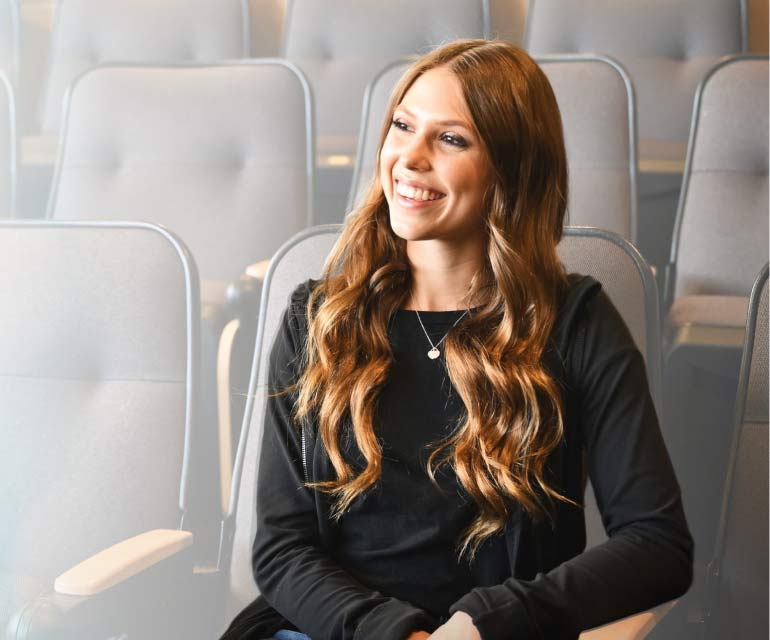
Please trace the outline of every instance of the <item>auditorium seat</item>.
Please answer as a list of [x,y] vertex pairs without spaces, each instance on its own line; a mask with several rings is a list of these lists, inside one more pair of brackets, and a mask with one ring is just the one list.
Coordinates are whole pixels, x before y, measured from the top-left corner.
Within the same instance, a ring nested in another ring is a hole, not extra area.
[[[216,389],[217,353],[223,330],[234,318],[227,285],[238,280],[245,268],[255,261],[269,259],[282,243],[310,222],[313,173],[310,98],[306,81],[296,69],[280,60],[252,60],[232,63],[144,67],[128,66],[101,66],[82,75],[72,88],[62,132],[62,140],[48,212],[49,219],[119,220],[138,219],[161,224],[177,233],[191,249],[201,274],[205,340],[209,347],[203,354],[203,395],[211,425],[220,424],[219,435],[212,430],[212,450],[222,453],[222,500],[226,505],[232,459],[230,429],[242,422],[237,415],[247,381],[254,335],[242,337],[244,368],[232,371],[232,388]],[[237,329],[237,320],[223,336],[229,340]],[[228,361],[220,367],[229,372]]]
[[722,497],[720,521],[714,553],[708,569],[706,607],[703,618],[706,632],[703,637],[709,640],[728,638],[735,640],[748,640],[768,637],[768,286],[768,268],[766,264],[752,289],[733,429],[730,438],[730,455]]
[[367,84],[376,72],[389,62],[410,54],[423,53],[440,44],[461,37],[484,37],[488,32],[486,0],[392,0],[386,3],[379,0],[292,0],[288,5],[283,55],[302,69],[309,79],[314,95],[317,118],[318,169],[317,222],[342,222],[349,188],[363,96]]
[[49,62],[48,79],[42,111],[42,131],[49,133],[59,131],[62,113],[62,100],[69,85],[86,70],[103,63],[126,62],[138,63],[153,62],[206,62],[247,57],[249,49],[248,34],[248,7],[244,0],[166,0],[160,3],[152,0],[64,0],[58,3]]
[[14,217],[15,213],[17,174],[17,165],[16,126],[14,92],[10,82],[7,77],[0,70],[0,219]]
[[[726,469],[733,410],[749,295],[754,275],[767,260],[768,212],[768,57],[744,56],[725,60],[711,70],[698,90],[682,191],[667,277],[666,304],[671,303],[664,326],[664,434],[682,485],[685,509],[696,541],[696,576],[701,576],[713,548],[720,508],[714,497],[719,494]],[[700,595],[695,588],[689,597],[691,607],[700,608]]]
[[745,13],[740,0],[670,0],[651,2],[647,0],[578,0],[566,3],[560,0],[532,0],[528,12],[525,46],[531,54],[592,52],[610,55],[620,61],[628,71],[636,89],[639,136],[640,196],[639,219],[640,227],[639,246],[647,259],[660,267],[666,262],[681,180],[695,91],[704,74],[724,55],[745,51],[746,37]]
[[33,131],[22,140],[25,181],[23,193],[23,208],[27,217],[43,217],[52,175],[67,89],[82,73],[95,66],[107,63],[146,63],[207,62],[248,57],[249,53],[249,24],[247,0],[87,0],[62,0],[57,2],[48,60],[45,86],[39,107],[38,122]]
[[[561,112],[569,169],[568,223],[577,226],[593,226],[613,232],[633,242],[636,234],[636,127],[633,87],[623,67],[608,57],[583,54],[558,56],[543,56],[536,58],[551,83]],[[348,204],[349,211],[367,187],[374,171],[382,123],[392,90],[409,65],[408,59],[389,64],[375,76],[367,89],[361,120],[360,137]]]
[[[219,521],[205,522],[197,518],[206,511],[191,490],[193,449],[200,445],[193,406],[198,392],[197,374],[199,305],[196,267],[186,249],[172,234],[158,227],[134,223],[22,222],[0,221],[0,420],[4,454],[0,470],[2,525],[0,529],[0,626],[9,640],[109,637],[185,637],[186,617],[166,596],[169,587],[191,599],[196,551],[193,542],[199,528],[216,528]],[[159,608],[183,635],[169,634],[170,627],[159,628]],[[117,548],[81,565],[95,554],[121,543]]]
[[[332,224],[307,230],[289,241],[274,257],[265,281],[265,292],[260,310],[258,338],[249,391],[249,398],[238,450],[229,511],[224,526],[223,562],[229,566],[230,588],[222,631],[237,613],[258,595],[252,574],[251,548],[255,533],[256,484],[266,403],[265,394],[269,351],[291,292],[300,282],[320,276],[324,262],[338,236],[340,227]],[[590,228],[567,228],[558,252],[568,270],[593,275],[602,282],[606,291],[623,316],[647,363],[652,394],[656,401],[659,381],[659,341],[656,285],[649,267],[631,245],[613,234]],[[608,626],[583,635],[584,640],[640,638],[669,610],[670,604],[627,619],[618,627]],[[596,504],[588,505],[589,546],[600,542],[604,534]]]

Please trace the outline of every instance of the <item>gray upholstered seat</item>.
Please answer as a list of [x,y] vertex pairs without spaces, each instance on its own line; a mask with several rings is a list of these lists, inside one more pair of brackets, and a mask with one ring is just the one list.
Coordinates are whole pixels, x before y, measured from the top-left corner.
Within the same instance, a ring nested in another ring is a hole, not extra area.
[[764,266],[752,291],[748,317],[746,341],[741,370],[730,457],[722,499],[722,510],[714,556],[709,566],[709,589],[705,619],[708,639],[732,638],[739,640],[768,637],[768,267]]
[[17,159],[16,126],[14,91],[8,78],[0,70],[0,219],[13,217],[16,209]]
[[375,73],[390,61],[407,55],[422,53],[435,46],[460,37],[484,37],[488,31],[486,0],[394,0],[384,3],[379,0],[291,0],[288,9],[283,54],[306,72],[313,89],[317,114],[318,148],[320,154],[354,154],[364,90]]
[[682,487],[684,506],[695,541],[695,584],[682,605],[690,618],[697,618],[702,610],[702,577],[714,545],[720,509],[713,496],[719,495],[727,465],[737,381],[744,338],[745,315],[754,275],[767,260],[768,210],[768,58],[746,57],[723,61],[706,76],[697,93],[685,174],[667,278],[667,301],[673,300],[664,325],[664,435]]
[[616,0],[530,0],[524,45],[532,54],[592,52],[609,55],[620,61],[628,71],[636,90],[639,137],[639,226],[636,244],[650,262],[661,268],[668,256],[689,130],[693,99],[699,82],[708,70],[723,56],[746,50],[744,0]]
[[[196,374],[198,305],[197,272],[187,251],[170,233],[151,225],[30,222],[0,222],[0,429],[4,452],[0,472],[0,626],[12,639],[39,637],[39,624],[54,625],[89,600],[65,594],[74,584],[71,579],[61,580],[53,592],[56,577],[103,549],[149,530],[170,530],[164,535],[190,540],[181,530],[184,516],[199,506],[189,493],[191,441],[195,443],[193,405],[197,392]],[[126,600],[124,611],[142,610],[136,600]],[[187,579],[193,575],[190,557],[185,561]],[[163,593],[147,592],[149,599],[163,597]]]
[[[311,115],[309,89],[303,76],[293,66],[277,59],[216,64],[143,67],[127,66],[98,67],[82,75],[71,89],[48,214],[53,219],[145,220],[161,224],[177,233],[191,249],[201,274],[205,317],[204,334],[212,346],[204,352],[205,397],[211,425],[220,424],[219,435],[212,428],[210,445],[221,450],[222,500],[225,505],[230,484],[232,419],[231,394],[227,346],[220,367],[224,384],[215,397],[218,341],[231,316],[222,309],[227,285],[237,280],[249,264],[270,258],[283,242],[308,224],[311,214],[313,172]],[[247,367],[242,376],[234,370],[232,380],[237,402],[249,379]],[[241,341],[247,353],[253,348],[253,337]]]
[[[260,314],[258,340],[249,392],[249,400],[239,446],[229,513],[225,522],[225,539],[232,540],[232,549],[224,549],[224,556],[229,563],[231,584],[224,625],[256,596],[257,591],[252,574],[251,549],[255,531],[256,478],[265,408],[266,366],[270,348],[291,291],[301,282],[321,274],[323,264],[338,235],[339,226],[330,225],[307,230],[287,243],[275,257],[266,278]],[[647,362],[653,396],[657,398],[659,363],[656,286],[649,267],[634,248],[617,236],[596,229],[568,228],[558,251],[568,270],[591,274],[604,283],[605,289],[625,319]],[[599,542],[603,533],[597,507],[593,504],[588,509],[590,545]],[[602,632],[611,635],[598,637],[629,638],[620,631],[604,628]]]
[[[636,134],[633,87],[623,67],[609,58],[590,55],[537,57],[552,86],[561,112],[570,174],[568,216],[571,225],[603,228],[633,241],[636,234]],[[388,65],[377,74],[367,89],[361,124],[361,133],[348,206],[352,210],[356,198],[365,190],[374,171],[381,126],[391,91],[408,67],[408,59]]]
[[[690,145],[672,249],[666,300],[678,307],[689,296],[748,296],[752,285],[752,276],[767,259],[768,209],[768,57],[746,56],[725,61],[712,69],[699,88],[692,125]],[[697,314],[680,314],[677,325],[700,322]]]
[[619,60],[627,69],[636,89],[638,110],[641,157],[664,160],[683,159],[689,131],[692,101],[701,78],[722,56],[742,51],[744,47],[743,19],[740,0],[672,0],[652,3],[647,0],[626,0],[621,3],[610,0],[582,0],[565,3],[560,0],[530,0],[524,46],[533,54],[594,52],[610,55]]
[[160,3],[153,0],[61,0],[57,5],[49,62],[48,77],[41,117],[42,131],[50,134],[59,130],[64,95],[68,85],[87,69],[103,63],[118,62],[144,63],[151,62],[193,62],[240,58],[248,56],[248,6],[246,0],[166,0]]
[[312,173],[309,98],[306,82],[296,70],[282,61],[252,61],[219,64],[160,66],[104,66],[87,72],[73,85],[66,113],[54,184],[47,216],[56,219],[141,219],[162,224],[178,233],[193,253],[203,279],[226,282],[235,281],[249,264],[270,257],[286,239],[307,225],[310,218],[310,194]]

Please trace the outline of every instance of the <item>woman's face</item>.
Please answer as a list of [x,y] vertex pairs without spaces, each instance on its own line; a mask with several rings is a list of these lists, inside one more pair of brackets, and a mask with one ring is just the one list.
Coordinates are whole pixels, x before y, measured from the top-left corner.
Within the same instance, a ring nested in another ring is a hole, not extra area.
[[485,192],[493,176],[488,155],[474,126],[459,82],[452,72],[444,68],[436,68],[426,72],[414,82],[394,111],[391,125],[380,154],[380,179],[389,208],[390,224],[395,234],[408,241],[429,240],[443,240],[452,243],[476,242],[484,232],[482,204]]

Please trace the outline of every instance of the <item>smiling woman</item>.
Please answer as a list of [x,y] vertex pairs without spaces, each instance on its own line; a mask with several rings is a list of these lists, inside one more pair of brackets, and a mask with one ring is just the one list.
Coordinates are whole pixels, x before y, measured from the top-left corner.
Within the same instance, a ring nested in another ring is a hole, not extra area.
[[[677,597],[690,585],[693,544],[684,519],[678,487],[659,430],[641,356],[617,311],[593,278],[566,273],[557,256],[567,201],[567,166],[559,112],[547,78],[527,54],[508,43],[467,39],[445,45],[413,63],[394,91],[381,134],[376,175],[361,206],[349,218],[320,279],[299,285],[293,295],[271,354],[268,406],[257,488],[257,530],[253,553],[253,572],[262,595],[234,620],[224,639],[288,638],[291,629],[315,640],[445,640],[572,639],[591,628]],[[589,469],[610,539],[585,553],[584,486]]]

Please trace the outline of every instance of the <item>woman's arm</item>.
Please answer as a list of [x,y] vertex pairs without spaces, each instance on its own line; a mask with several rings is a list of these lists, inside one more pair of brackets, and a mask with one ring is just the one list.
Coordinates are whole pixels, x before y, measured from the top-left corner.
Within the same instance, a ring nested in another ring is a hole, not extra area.
[[463,611],[471,615],[484,640],[541,638],[558,639],[576,638],[581,631],[615,620],[680,596],[691,584],[693,543],[684,518],[679,488],[662,438],[648,388],[644,363],[620,315],[602,291],[587,303],[583,357],[573,353],[569,361],[582,360],[581,368],[568,373],[570,382],[577,386],[581,400],[580,417],[591,480],[610,539],[530,581],[509,579],[501,585],[473,590],[453,605],[449,612]]
[[406,602],[385,596],[364,586],[339,567],[321,550],[314,493],[303,486],[303,465],[301,457],[301,439],[291,420],[294,393],[271,395],[292,385],[299,375],[299,345],[304,344],[304,311],[308,293],[298,288],[283,319],[271,353],[268,390],[272,397],[268,397],[257,485],[257,529],[253,552],[253,570],[259,589],[271,605],[313,640],[342,640],[355,639],[402,640],[416,629],[433,629],[436,623],[430,615]]

